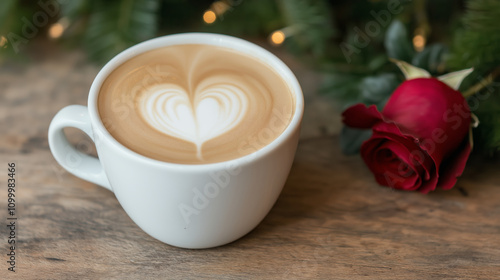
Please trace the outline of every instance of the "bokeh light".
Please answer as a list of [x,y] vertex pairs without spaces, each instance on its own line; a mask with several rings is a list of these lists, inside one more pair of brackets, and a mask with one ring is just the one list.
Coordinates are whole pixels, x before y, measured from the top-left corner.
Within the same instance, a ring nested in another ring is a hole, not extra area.
[[417,52],[421,52],[425,47],[426,43],[426,40],[424,36],[422,35],[417,35],[413,37],[413,43],[414,47]]
[[210,24],[214,23],[217,17],[215,13],[211,10],[207,10],[203,15],[203,19],[205,23]]
[[55,39],[61,37],[64,31],[64,28],[62,24],[60,23],[56,23],[52,25],[51,25],[48,31],[48,33],[49,37]]
[[4,36],[1,36],[0,39],[0,47],[4,47],[4,48],[8,46],[6,45],[8,41],[7,40]]
[[284,41],[286,37],[283,31],[279,30],[278,30],[276,31],[275,31],[271,34],[270,39],[271,43],[275,45],[281,45]]

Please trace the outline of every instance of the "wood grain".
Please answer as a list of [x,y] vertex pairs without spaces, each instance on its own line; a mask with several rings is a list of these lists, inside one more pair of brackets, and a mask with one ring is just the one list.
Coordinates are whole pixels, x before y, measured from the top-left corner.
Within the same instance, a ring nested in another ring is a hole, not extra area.
[[[140,230],[126,215],[112,193],[68,174],[55,162],[48,148],[46,133],[51,118],[61,108],[70,104],[86,104],[87,90],[98,69],[87,64],[79,52],[64,53],[50,52],[47,58],[35,61],[28,65],[6,63],[0,67],[0,167],[0,182],[5,187],[7,162],[15,161],[18,167],[18,215],[19,219],[17,273],[9,273],[5,262],[7,250],[6,228],[2,225],[0,279],[494,279],[500,275],[500,178],[498,162],[472,158],[466,173],[455,188],[449,191],[437,191],[427,195],[395,191],[377,185],[360,158],[342,156],[338,147],[337,126],[327,122],[335,116],[319,115],[317,111],[332,115],[337,114],[311,93],[315,78],[301,68],[294,68],[305,89],[308,102],[302,137],[292,171],[280,198],[266,219],[253,231],[242,239],[222,247],[203,250],[186,250],[173,247],[155,240]],[[82,150],[92,153],[92,145],[81,133],[70,131],[72,140]],[[6,222],[6,190],[3,186],[0,195],[0,220]]]

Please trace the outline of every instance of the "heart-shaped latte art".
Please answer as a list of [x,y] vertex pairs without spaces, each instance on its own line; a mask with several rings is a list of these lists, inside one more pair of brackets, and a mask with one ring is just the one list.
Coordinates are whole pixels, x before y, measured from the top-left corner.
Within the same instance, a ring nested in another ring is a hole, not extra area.
[[182,86],[174,84],[158,84],[145,89],[142,93],[139,102],[140,112],[145,121],[158,131],[170,136],[194,143],[197,148],[197,155],[200,160],[202,159],[201,147],[207,141],[223,134],[231,130],[243,119],[248,107],[248,99],[245,92],[237,86],[229,84],[214,84],[197,88],[191,96]]

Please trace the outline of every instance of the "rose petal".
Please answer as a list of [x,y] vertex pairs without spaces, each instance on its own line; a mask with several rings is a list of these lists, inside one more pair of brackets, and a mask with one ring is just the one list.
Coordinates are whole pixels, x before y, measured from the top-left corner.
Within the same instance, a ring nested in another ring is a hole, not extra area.
[[343,123],[351,127],[356,128],[367,129],[372,127],[376,123],[382,119],[382,115],[377,109],[375,105],[370,105],[372,106],[367,107],[363,104],[357,104],[350,107],[344,111],[342,115],[343,117]]
[[430,172],[432,175],[429,179],[424,181],[420,189],[418,189],[418,191],[424,194],[425,194],[436,189],[437,187],[439,176],[437,169],[434,166]]
[[437,171],[435,163],[432,158],[428,155],[426,151],[421,150],[419,146],[413,141],[411,141],[403,136],[378,131],[374,133],[374,137],[383,137],[383,139],[387,139],[388,141],[392,141],[399,142],[407,147],[410,147],[412,158],[415,162],[411,162],[414,166],[418,166],[422,168],[419,172],[421,180],[421,183],[414,183],[420,187],[417,188],[412,188],[412,190],[416,190],[420,192],[425,193],[436,189],[438,182],[439,175]]
[[375,179],[380,185],[389,187],[395,189],[407,191],[414,191],[418,189],[421,185],[421,181],[419,176],[415,175],[409,178],[406,178],[403,180],[395,174],[391,172],[387,172],[380,174],[375,174]]
[[389,123],[381,122],[376,124],[373,128],[373,138],[384,138],[392,140],[392,141],[401,143],[411,151],[411,158],[414,160],[411,165],[421,165],[424,169],[425,173],[424,175],[425,181],[429,179],[431,170],[435,165],[434,161],[429,156],[427,152],[422,150],[419,145],[418,139],[416,139],[410,135],[404,135],[394,123]]
[[400,180],[394,180],[394,188],[399,189],[410,191],[411,190],[415,190],[419,188],[421,184],[416,184],[420,176],[420,172],[422,169],[417,166],[413,166],[411,162],[409,150],[405,146],[400,144],[401,143],[387,141],[384,146],[389,149],[394,153],[397,158],[397,164],[394,164],[390,170],[388,167],[388,171],[392,171],[392,176],[399,176]]
[[465,168],[468,159],[472,149],[468,137],[466,137],[463,142],[461,146],[456,150],[456,154],[449,157],[443,164],[440,174],[441,175],[438,182],[438,187],[447,190],[452,188],[456,183],[457,177],[461,176]]
[[384,159],[384,162],[379,162],[378,156],[379,148],[387,139],[376,139],[372,138],[372,139],[365,141],[362,145],[360,152],[363,159],[372,172],[373,173],[383,173],[387,167],[383,165],[388,163],[388,159]]
[[376,179],[379,184],[402,190],[415,190],[420,187],[421,179],[419,181],[420,173],[423,169],[418,166],[413,166],[410,159],[410,153],[406,147],[400,143],[381,138],[372,138],[364,143],[362,146],[361,151],[362,156],[366,164],[374,174]]
[[436,162],[436,160],[429,155],[427,151],[420,146],[420,142],[411,135],[404,135],[399,129],[396,124],[392,123],[380,122],[373,127],[373,137],[390,139],[396,142],[400,142],[411,150],[412,155],[416,162],[414,165],[420,164],[424,169],[425,173],[423,175],[424,179],[422,184],[425,189],[435,189],[437,184],[438,171],[437,167],[440,166],[440,162]]

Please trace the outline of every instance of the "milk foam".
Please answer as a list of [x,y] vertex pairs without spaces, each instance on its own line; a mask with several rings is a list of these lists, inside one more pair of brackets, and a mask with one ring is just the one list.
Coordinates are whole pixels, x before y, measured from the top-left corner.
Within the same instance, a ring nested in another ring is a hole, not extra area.
[[192,142],[196,145],[198,159],[203,160],[201,147],[204,142],[223,134],[233,128],[240,123],[246,113],[248,106],[248,99],[245,92],[242,89],[242,85],[237,86],[229,84],[216,84],[210,85],[195,91],[191,100],[189,94],[182,88],[174,84],[160,84],[146,88],[140,97],[139,106],[139,111],[142,116],[151,126],[165,134]]
[[[224,161],[243,156],[267,145],[282,133],[289,123],[295,107],[295,100],[287,85],[275,71],[256,59],[222,47],[199,45],[179,45],[157,49],[135,56],[114,70],[102,84],[98,99],[98,108],[101,119],[112,136],[122,144],[132,150],[147,157],[168,162],[191,164],[198,164]],[[285,118],[281,113],[277,119],[273,112],[290,112]]]

